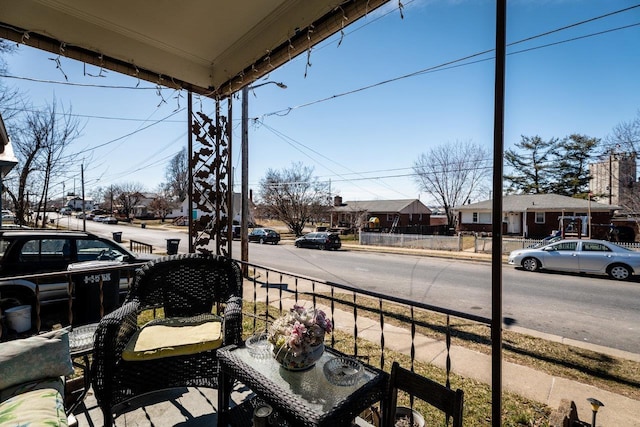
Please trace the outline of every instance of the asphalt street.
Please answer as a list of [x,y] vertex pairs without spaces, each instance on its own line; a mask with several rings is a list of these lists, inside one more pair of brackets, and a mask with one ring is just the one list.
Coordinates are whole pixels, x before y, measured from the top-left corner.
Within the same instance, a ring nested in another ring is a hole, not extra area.
[[[249,262],[314,278],[332,281],[491,318],[491,267],[487,262],[438,257],[361,251],[345,249],[338,251],[324,251],[297,248],[285,242],[278,245],[262,245],[251,243],[249,247]],[[613,281],[605,277],[542,272],[532,273],[516,269],[505,264],[503,270],[503,316],[509,319],[509,324],[577,340],[636,353],[640,353],[640,282],[637,278],[626,282]],[[157,252],[165,251],[167,239],[180,238],[179,252],[188,252],[188,237],[186,231],[161,228],[143,228],[139,225],[120,224],[116,225],[98,224],[87,221],[87,229],[109,237],[115,231],[123,232],[124,247],[131,239],[153,244]],[[240,243],[234,240],[231,256],[239,259]],[[74,219],[67,219],[72,228]],[[78,228],[82,229],[82,221],[78,221]]]

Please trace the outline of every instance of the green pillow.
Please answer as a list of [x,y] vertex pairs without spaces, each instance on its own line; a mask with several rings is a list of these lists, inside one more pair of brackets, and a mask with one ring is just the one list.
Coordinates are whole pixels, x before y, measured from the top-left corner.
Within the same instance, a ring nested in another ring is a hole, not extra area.
[[72,375],[73,371],[72,362],[70,356],[68,330],[63,329],[23,339],[8,341],[0,344],[0,389],[27,382],[51,377]]
[[194,318],[172,318],[155,320],[145,325],[133,335],[123,351],[122,358],[127,361],[140,361],[157,359],[166,357],[188,355],[219,348],[223,344],[222,333],[222,319],[214,315],[201,315]]

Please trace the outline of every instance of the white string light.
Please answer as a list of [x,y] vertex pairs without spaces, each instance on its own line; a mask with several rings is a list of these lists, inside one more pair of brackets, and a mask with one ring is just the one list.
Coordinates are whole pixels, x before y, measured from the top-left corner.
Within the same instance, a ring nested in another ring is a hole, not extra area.
[[312,45],[311,44],[311,35],[313,31],[314,27],[313,25],[309,25],[308,29],[307,30],[307,39],[308,43],[307,52],[307,61],[306,61],[304,77],[306,78],[308,73],[308,68],[312,66],[311,62],[310,61]]
[[337,45],[338,48],[341,44],[344,38],[345,34],[344,30],[345,24],[348,20],[348,18],[345,13],[343,8],[340,6],[337,7],[342,11],[341,27],[340,32],[340,38]]
[[62,67],[60,59],[60,55],[56,56],[58,57],[52,58],[47,58],[50,60],[54,61],[56,64],[56,68],[60,70],[65,79],[65,81],[68,81],[68,78]]

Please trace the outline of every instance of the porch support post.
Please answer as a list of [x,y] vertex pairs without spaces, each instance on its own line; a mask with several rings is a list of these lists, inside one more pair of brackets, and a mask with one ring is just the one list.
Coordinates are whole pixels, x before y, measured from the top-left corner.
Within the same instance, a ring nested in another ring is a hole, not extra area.
[[506,0],[497,0],[496,11],[496,36],[494,114],[493,178],[492,235],[492,320],[491,324],[492,360],[492,427],[501,427],[502,397],[502,257],[503,171],[504,129],[504,95],[506,52]]
[[188,142],[187,153],[188,169],[189,171],[188,176],[187,199],[187,223],[189,232],[188,237],[188,253],[194,253],[194,241],[191,230],[193,230],[193,217],[192,213],[193,205],[193,178],[194,174],[193,161],[193,120],[192,97],[192,92],[188,91]]
[[[249,166],[248,131],[248,105],[249,87],[245,86],[241,92],[241,106],[242,126],[241,130],[242,134],[241,143],[241,214],[240,228],[241,248],[241,261],[246,263],[249,259],[248,230],[249,206],[249,187],[248,182]],[[248,276],[248,269],[246,264],[242,264],[242,271],[244,276]]]

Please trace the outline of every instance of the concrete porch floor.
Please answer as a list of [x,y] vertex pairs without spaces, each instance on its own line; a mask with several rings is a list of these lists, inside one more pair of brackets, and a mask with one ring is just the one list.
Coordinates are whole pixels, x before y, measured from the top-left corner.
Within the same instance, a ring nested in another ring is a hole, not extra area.
[[[142,427],[147,426],[163,427],[168,426],[208,427],[217,426],[218,421],[217,410],[217,389],[203,388],[175,388],[145,395],[131,400],[117,409],[115,413],[115,426],[122,427],[138,426]],[[78,407],[74,414],[78,422],[78,427],[104,427],[102,410],[98,407],[92,390],[89,390],[83,404]],[[241,385],[237,385],[231,398],[233,404],[250,404],[251,393]],[[252,423],[252,413],[250,405],[246,410],[236,414],[234,425],[251,427]]]

